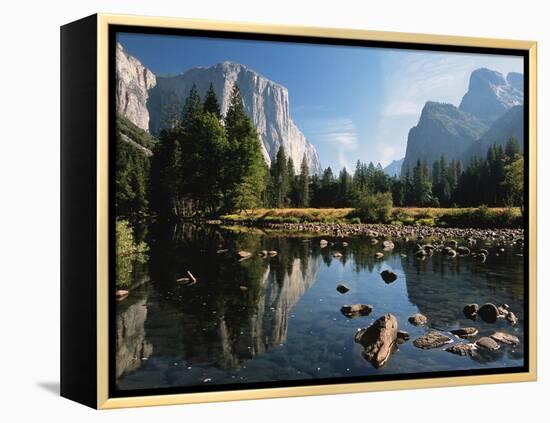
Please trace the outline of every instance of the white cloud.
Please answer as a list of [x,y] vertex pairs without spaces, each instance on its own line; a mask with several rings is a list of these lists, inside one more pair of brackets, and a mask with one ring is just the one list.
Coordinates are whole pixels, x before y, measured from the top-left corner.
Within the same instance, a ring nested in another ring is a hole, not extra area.
[[482,67],[487,67],[505,74],[511,71],[522,72],[522,58],[488,55],[440,52],[400,51],[396,50],[388,53],[388,57],[384,62],[384,82],[385,100],[382,115],[387,117],[394,116],[419,115],[425,103],[429,100],[450,103],[458,106],[462,97],[467,90],[470,75],[473,70]]
[[358,131],[356,126],[352,119],[344,117],[337,117],[335,118],[320,118],[311,120],[307,122],[307,127],[312,129],[309,131],[306,130],[308,137],[315,145],[322,144],[328,149],[332,150],[336,150],[338,164],[343,167],[350,168],[350,162],[348,158],[348,154],[357,150],[359,145],[358,138]]

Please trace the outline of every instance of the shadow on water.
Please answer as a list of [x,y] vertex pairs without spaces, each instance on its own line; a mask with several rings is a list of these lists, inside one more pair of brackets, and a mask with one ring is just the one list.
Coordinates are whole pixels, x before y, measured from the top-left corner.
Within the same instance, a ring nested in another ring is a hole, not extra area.
[[[358,347],[353,341],[355,331],[370,324],[383,313],[395,313],[402,328],[410,332],[413,338],[432,328],[446,331],[462,326],[476,326],[484,336],[501,327],[522,338],[522,324],[510,330],[502,321],[492,325],[466,320],[462,314],[463,305],[472,302],[508,303],[522,321],[523,258],[516,257],[511,249],[496,256],[496,245],[485,265],[468,258],[450,259],[440,254],[421,261],[413,258],[413,244],[396,243],[396,249],[379,260],[374,255],[382,246],[370,244],[367,238],[348,238],[345,246],[339,238],[324,249],[319,246],[319,237],[286,236],[243,230],[226,230],[215,226],[187,224],[172,227],[158,224],[148,229],[147,238],[150,250],[148,263],[133,266],[132,279],[138,282],[128,298],[117,305],[116,328],[116,375],[118,389],[130,389],[210,383],[228,383],[429,371],[517,365],[524,359],[522,346],[471,359],[453,356],[443,350],[427,351],[414,348],[410,342],[402,346],[383,369],[375,369],[362,359]],[[367,302],[375,307],[372,315],[351,320],[340,313],[341,305]],[[429,327],[417,328],[407,324],[407,316],[419,311],[429,318]],[[393,269],[398,275],[397,281],[387,285],[378,273],[387,268]],[[345,295],[337,293],[334,287],[344,280],[352,289]],[[238,251],[250,251],[253,255],[244,261],[237,258]],[[256,255],[263,250],[276,251],[276,255],[264,257]],[[197,284],[181,278],[188,278],[188,270],[197,280]]]

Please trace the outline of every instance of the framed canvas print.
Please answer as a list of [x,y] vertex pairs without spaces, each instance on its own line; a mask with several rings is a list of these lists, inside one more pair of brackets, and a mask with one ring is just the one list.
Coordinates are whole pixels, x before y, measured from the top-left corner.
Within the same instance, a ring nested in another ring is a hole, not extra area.
[[536,42],[298,27],[287,27],[162,18],[94,15],[61,27],[61,390],[63,396],[95,408],[105,408],[536,380]]

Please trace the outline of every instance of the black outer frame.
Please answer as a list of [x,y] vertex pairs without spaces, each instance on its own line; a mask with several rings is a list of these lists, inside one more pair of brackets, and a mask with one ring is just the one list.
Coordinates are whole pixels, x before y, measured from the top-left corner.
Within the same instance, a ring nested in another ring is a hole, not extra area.
[[[275,41],[436,51],[514,55],[524,58],[524,125],[525,187],[529,187],[529,65],[529,50],[451,46],[397,42],[355,40],[300,36],[255,34],[207,30],[174,29],[116,25],[109,25],[109,52],[98,52],[98,16],[93,15],[61,27],[61,254],[61,395],[93,408],[98,408],[97,316],[97,162],[97,127],[98,123],[97,96],[98,85],[97,74],[99,54],[109,54],[109,86],[114,88],[114,57],[116,31],[176,35],[203,36],[222,38]],[[524,366],[512,368],[395,375],[262,383],[235,385],[219,385],[191,387],[117,391],[114,382],[114,360],[109,360],[109,398],[196,392],[203,392],[361,382],[416,379],[457,376],[515,373],[529,371],[529,256],[529,190],[525,188],[525,274],[524,283],[525,343]],[[115,320],[114,279],[110,277],[109,294],[109,357],[114,357],[114,324]],[[114,178],[109,178],[109,252],[114,251]],[[109,93],[109,123],[113,123],[115,118],[114,101],[115,93],[112,88]],[[109,142],[109,174],[114,171],[114,142]],[[109,126],[109,140],[114,140],[114,124]],[[114,261],[109,258],[109,276],[114,273]]]
[[[510,55],[524,58],[524,127],[525,187],[529,187],[529,63],[529,51],[523,50],[481,47],[447,46],[428,44],[362,40],[286,35],[256,34],[240,32],[171,28],[162,28],[127,25],[109,25],[108,35],[109,81],[110,88],[116,86],[116,61],[116,33],[130,33],[237,39],[245,40],[291,42],[300,43],[381,48],[466,53]],[[117,398],[154,395],[161,395],[254,389],[322,385],[376,381],[384,381],[499,374],[529,372],[529,263],[528,259],[529,231],[529,204],[528,189],[524,189],[525,212],[523,217],[525,242],[524,293],[524,366],[516,367],[414,373],[393,375],[315,379],[245,383],[239,384],[205,385],[127,390],[117,390],[115,380],[115,360],[109,360],[108,367],[109,398]],[[114,260],[109,259],[109,357],[116,357],[115,321],[116,317],[115,282],[114,276],[115,266]],[[116,149],[114,141],[116,134],[115,122],[116,114],[115,90],[109,89],[109,171],[111,176],[115,170]],[[115,247],[114,224],[116,216],[115,203],[115,189],[114,178],[109,177],[109,251],[114,251]]]
[[97,71],[97,15],[93,15],[61,27],[61,93],[60,127],[61,141],[61,205],[61,247],[60,264],[61,282],[60,315],[61,342],[60,351],[61,395],[90,407],[97,408],[97,254],[96,250],[97,242]]

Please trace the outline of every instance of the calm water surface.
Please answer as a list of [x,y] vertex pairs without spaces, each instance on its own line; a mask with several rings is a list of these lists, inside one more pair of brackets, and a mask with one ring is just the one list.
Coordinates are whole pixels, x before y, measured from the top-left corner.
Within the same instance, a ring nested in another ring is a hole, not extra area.
[[[273,234],[222,229],[212,226],[185,226],[149,232],[150,255],[147,263],[130,265],[131,295],[116,306],[116,385],[119,390],[132,389],[292,380],[518,366],[523,366],[523,271],[524,259],[519,246],[479,243],[478,247],[488,248],[490,255],[483,265],[470,257],[449,258],[437,253],[423,261],[413,258],[414,243],[396,243],[396,248],[381,260],[374,259],[374,253],[381,250],[381,245],[372,246],[367,238],[346,238],[347,247],[334,238]],[[476,326],[483,337],[501,329],[519,337],[521,345],[471,357],[459,357],[440,349],[420,350],[411,341],[432,328],[446,332],[462,326]],[[383,368],[377,369],[361,357],[362,347],[354,342],[354,334],[360,328],[366,327],[386,312],[397,316],[400,328],[410,332],[411,340],[400,346]],[[491,324],[466,319],[461,312],[465,304],[487,302],[499,304],[508,303],[520,320],[514,327],[503,319]],[[340,313],[342,304],[369,303],[375,308],[369,316],[350,319]],[[428,327],[414,327],[406,321],[408,317],[418,311],[429,318]],[[398,280],[387,285],[379,275],[384,268],[397,272]],[[199,282],[191,286],[176,282],[189,269]],[[253,258],[239,262],[234,255],[239,250],[254,252]],[[269,258],[256,257],[256,251],[276,250],[279,255]],[[334,289],[340,283],[344,283],[352,289],[344,295]],[[320,249],[319,239],[334,241],[334,245]],[[337,250],[344,255],[340,259],[332,256]],[[217,253],[221,249],[229,249],[227,253]]]

